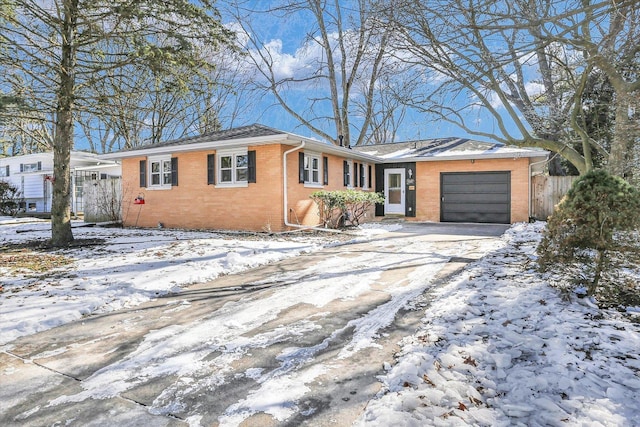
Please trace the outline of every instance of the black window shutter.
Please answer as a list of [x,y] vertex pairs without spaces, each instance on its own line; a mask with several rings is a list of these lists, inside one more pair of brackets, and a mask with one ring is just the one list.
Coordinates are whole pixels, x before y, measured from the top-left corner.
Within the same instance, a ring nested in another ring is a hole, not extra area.
[[364,164],[360,164],[360,187],[365,187],[365,166]]
[[349,186],[349,173],[348,168],[349,170],[349,164],[347,161],[343,161],[343,182],[344,186]]
[[207,184],[212,185],[210,184],[215,184],[215,154],[208,154],[207,157]]
[[358,176],[359,168],[359,164],[354,162],[354,187],[358,187],[359,183],[359,174]]
[[140,160],[139,167],[139,171],[140,187],[146,187],[146,160]]
[[176,157],[172,157],[171,160],[171,185],[174,186],[178,186],[178,158]]
[[24,166],[21,162],[20,167],[20,172],[23,172],[24,170]]
[[324,156],[323,159],[323,185],[328,185],[329,176],[328,173],[328,157]]
[[10,165],[6,165],[6,175],[4,176],[8,176],[6,177],[10,176]]
[[299,152],[299,183],[303,183],[305,182],[304,175],[304,152]]
[[37,163],[37,169],[38,171],[42,170],[42,163],[43,162],[39,161]]
[[254,150],[250,150],[252,151],[248,151],[248,182],[251,183],[256,183],[256,151]]
[[372,166],[370,165],[368,165],[368,188],[372,189]]

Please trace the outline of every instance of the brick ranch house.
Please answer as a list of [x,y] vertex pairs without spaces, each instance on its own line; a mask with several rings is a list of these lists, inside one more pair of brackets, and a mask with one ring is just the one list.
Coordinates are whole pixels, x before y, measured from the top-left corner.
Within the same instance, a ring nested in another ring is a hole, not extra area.
[[233,129],[102,155],[104,159],[120,161],[122,166],[123,222],[125,226],[154,227],[160,225],[171,228],[282,231],[293,227],[318,225],[319,217],[315,204],[309,197],[313,191],[351,189],[385,192],[385,203],[375,208],[375,216],[400,216],[419,221],[456,221],[508,223],[529,220],[529,189],[532,164],[546,160],[547,151],[507,148],[502,145],[457,139],[437,140],[394,144],[372,145],[352,149],[318,141],[256,124]]

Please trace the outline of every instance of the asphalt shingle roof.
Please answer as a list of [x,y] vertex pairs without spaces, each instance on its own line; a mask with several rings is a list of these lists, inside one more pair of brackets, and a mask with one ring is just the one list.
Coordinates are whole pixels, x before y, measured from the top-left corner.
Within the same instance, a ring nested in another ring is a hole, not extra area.
[[212,132],[192,137],[183,138],[152,144],[146,144],[138,147],[122,151],[133,151],[151,148],[157,148],[171,146],[179,146],[197,143],[205,142],[222,141],[257,137],[281,135],[285,132],[259,124],[253,124],[245,126],[224,130]]

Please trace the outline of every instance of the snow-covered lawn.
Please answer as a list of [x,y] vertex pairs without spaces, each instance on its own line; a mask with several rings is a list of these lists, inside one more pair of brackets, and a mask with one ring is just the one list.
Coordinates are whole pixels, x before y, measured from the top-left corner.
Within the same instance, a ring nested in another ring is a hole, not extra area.
[[535,270],[535,250],[543,224],[516,224],[503,237],[503,246],[473,265],[449,284],[437,290],[424,316],[422,330],[405,339],[395,362],[387,365],[387,373],[380,378],[384,386],[377,399],[371,401],[360,421],[360,425],[445,426],[468,425],[495,426],[640,426],[640,325],[614,311],[601,311],[584,299],[573,296],[568,300],[547,284]]
[[[0,248],[7,247],[0,255],[0,286],[3,290],[0,294],[0,344],[75,320],[92,313],[102,313],[122,308],[135,306],[163,294],[180,291],[185,285],[212,280],[221,275],[239,272],[257,266],[318,249],[345,240],[344,236],[332,235],[301,236],[295,233],[273,237],[267,237],[174,230],[155,230],[84,227],[82,222],[74,223],[74,238],[80,242],[101,239],[105,242],[56,251],[33,251],[27,248],[18,250],[7,245],[41,241],[50,238],[50,223],[46,221],[0,217]],[[358,236],[346,237],[355,241],[396,226],[376,226],[363,227]]]
[[[387,360],[381,393],[370,402],[357,424],[380,426],[470,425],[491,426],[524,425],[530,426],[567,425],[640,426],[640,324],[617,312],[600,310],[584,299],[568,298],[549,286],[535,270],[535,250],[543,224],[515,224],[501,239],[496,241],[482,260],[475,262],[449,282],[407,303],[417,307],[421,297],[426,307],[421,330],[405,338],[395,360]],[[21,250],[0,251],[3,291],[0,295],[0,344],[74,320],[91,313],[104,312],[134,306],[164,293],[179,292],[187,284],[199,282],[337,243],[339,236],[297,237],[293,235],[266,238],[199,232],[94,228],[75,228],[76,239],[104,239],[104,243],[59,251],[35,252],[42,258],[30,265]],[[0,218],[0,247],[49,237],[48,222],[10,223]],[[362,231],[362,238],[389,230],[390,226],[370,225]],[[382,272],[384,264],[371,259],[361,267]],[[428,274],[414,280],[430,281]]]

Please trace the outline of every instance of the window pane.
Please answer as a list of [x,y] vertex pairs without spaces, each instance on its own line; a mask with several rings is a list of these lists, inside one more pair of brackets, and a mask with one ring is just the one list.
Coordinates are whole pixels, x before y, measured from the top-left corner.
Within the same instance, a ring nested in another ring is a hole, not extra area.
[[236,167],[241,168],[246,168],[248,165],[248,156],[246,155],[237,155],[236,158]]
[[319,174],[317,170],[314,170],[313,173],[313,177],[312,182],[317,183],[319,183]]
[[163,164],[163,170],[165,173],[168,172],[170,173],[171,171],[171,162],[169,161],[164,161]]
[[305,182],[309,182],[309,171],[308,169],[304,169],[304,180]]
[[319,162],[318,158],[312,158],[312,169],[317,170],[319,167]]
[[154,185],[159,185],[160,183],[160,178],[159,174],[152,174],[151,179],[151,184]]
[[219,159],[221,159],[221,168],[228,169],[232,168],[232,156],[223,156]]
[[171,184],[171,173],[166,173],[164,174],[163,175],[163,184]]
[[151,169],[152,173],[158,173],[160,170],[160,162],[152,162],[151,165]]
[[247,181],[248,179],[247,170],[246,168],[236,169],[236,181]]
[[221,182],[231,182],[232,180],[232,171],[229,169],[225,170],[222,170],[221,173]]

